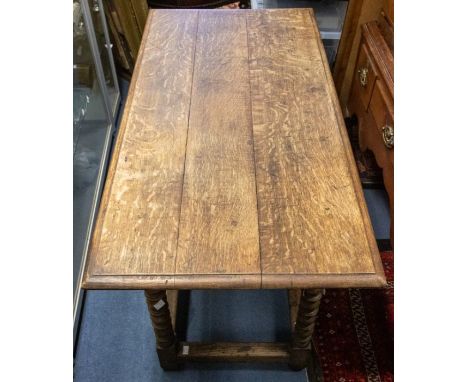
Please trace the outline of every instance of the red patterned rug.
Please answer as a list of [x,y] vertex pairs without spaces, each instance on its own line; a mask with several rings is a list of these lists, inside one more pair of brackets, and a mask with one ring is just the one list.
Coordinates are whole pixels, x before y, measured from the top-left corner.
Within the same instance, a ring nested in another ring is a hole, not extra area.
[[314,336],[314,344],[320,359],[324,382],[393,382],[393,303],[394,295],[393,283],[394,279],[393,268],[393,251],[381,252],[381,256],[387,278],[388,286],[383,289],[328,289],[322,299]]

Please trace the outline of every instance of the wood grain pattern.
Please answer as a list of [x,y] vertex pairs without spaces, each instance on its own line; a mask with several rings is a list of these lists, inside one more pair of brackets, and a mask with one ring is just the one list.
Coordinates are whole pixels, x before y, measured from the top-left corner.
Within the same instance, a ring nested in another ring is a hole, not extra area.
[[283,288],[359,287],[383,285],[385,281],[378,252],[326,57],[313,15],[308,9],[282,10],[151,10],[102,200],[83,284],[85,288],[110,289]]
[[[326,53],[319,37],[320,33],[316,21],[313,25],[318,42],[320,53],[324,64],[325,76],[338,129],[344,148],[344,152],[348,162],[351,181],[352,181],[355,195],[361,214],[367,242],[369,247],[369,255],[372,259],[375,273],[363,274],[355,274],[351,277],[352,274],[344,275],[341,283],[336,283],[341,287],[356,287],[360,285],[364,285],[377,287],[386,286],[386,281],[380,255],[374,234],[359,176],[353,153],[349,139],[347,129],[344,122],[343,115],[340,108],[338,95],[335,88],[331,71],[327,63]],[[320,286],[324,288],[334,287],[332,280],[336,275],[334,275],[327,280],[323,284],[313,283],[309,286],[305,284],[297,286],[303,288],[310,288]]]
[[141,68],[134,80],[133,92],[128,99],[127,115],[122,123],[123,129],[118,135],[121,139],[116,148],[106,184],[103,199],[92,242],[90,257],[94,275],[144,275],[149,274],[172,275],[175,263],[180,205],[182,189],[187,131],[198,13],[182,11],[176,14],[160,10],[155,18],[150,20],[141,58]]
[[310,14],[301,10],[282,10],[272,13],[252,13],[248,19],[251,62],[252,105],[257,179],[259,223],[263,274],[363,273],[374,273],[374,267],[371,256],[361,256],[369,251],[362,215],[358,205],[342,138],[339,133],[320,51],[318,37],[310,26]]
[[190,128],[188,136],[184,185],[177,256],[176,274],[256,274],[260,287],[260,272],[254,162],[251,122],[249,74],[246,24],[244,14],[236,11],[227,18],[224,12],[208,11],[200,13],[193,83],[193,92],[190,116]]

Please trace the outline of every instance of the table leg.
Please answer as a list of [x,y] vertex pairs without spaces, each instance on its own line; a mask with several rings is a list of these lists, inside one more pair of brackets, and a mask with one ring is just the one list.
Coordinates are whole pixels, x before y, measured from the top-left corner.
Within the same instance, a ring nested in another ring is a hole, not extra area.
[[165,370],[177,370],[179,365],[177,361],[177,356],[178,346],[171,320],[171,316],[165,290],[145,290],[145,295],[149,313],[151,318],[152,324],[156,338],[157,346],[157,353],[161,367]]
[[290,355],[289,366],[294,370],[300,370],[306,367],[310,361],[312,356],[312,346],[311,342],[316,320],[318,314],[320,302],[323,293],[322,289],[305,289],[302,292],[295,326],[290,351]]

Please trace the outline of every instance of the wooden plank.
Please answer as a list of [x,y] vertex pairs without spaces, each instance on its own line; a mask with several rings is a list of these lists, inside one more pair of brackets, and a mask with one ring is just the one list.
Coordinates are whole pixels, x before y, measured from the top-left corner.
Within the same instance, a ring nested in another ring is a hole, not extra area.
[[284,279],[279,282],[279,275],[321,275],[372,274],[376,272],[373,262],[376,253],[376,245],[370,247],[367,230],[368,216],[360,210],[366,206],[357,194],[362,191],[355,182],[357,174],[351,167],[356,165],[348,158],[349,143],[340,131],[338,118],[342,118],[333,101],[334,90],[327,77],[321,43],[315,22],[307,9],[260,11],[247,14],[250,60],[250,74],[255,157],[257,180],[257,190],[262,268],[262,286],[269,287],[289,285],[293,288],[292,279]]
[[[345,125],[339,102],[338,94],[334,85],[333,77],[329,66],[326,64],[327,60],[326,52],[320,39],[320,32],[316,22],[313,22],[313,26],[318,43],[321,57],[324,64],[324,78],[327,84],[330,96],[330,100],[334,111],[336,124],[341,137],[344,151],[349,167],[350,174],[358,205],[361,212],[367,243],[369,247],[369,254],[372,259],[374,269],[374,273],[364,274],[355,273],[352,285],[348,286],[346,280],[342,280],[341,283],[336,283],[335,287],[383,287],[387,284],[382,264],[379,250],[377,244],[362,187],[352,148],[349,139],[347,128]],[[320,286],[323,288],[333,287],[331,282]],[[310,17],[314,20],[313,10],[310,10]],[[348,275],[341,275],[346,277]]]
[[182,10],[176,13],[163,10],[151,11],[147,25],[145,43],[140,52],[135,75],[131,87],[106,183],[90,250],[88,269],[84,282],[85,287],[100,287],[108,281],[101,279],[105,276],[126,287],[122,276],[134,275],[137,283],[139,275],[154,275],[151,286],[165,285],[172,279],[174,271],[187,131],[198,13]]
[[280,362],[289,360],[289,343],[231,343],[227,342],[209,343],[199,343],[181,342],[179,349],[178,358],[182,360],[196,361],[223,362],[229,361],[230,362]]
[[251,120],[247,38],[244,13],[233,11],[205,11],[200,13],[195,61],[185,172],[176,268],[176,285],[178,275],[190,275],[217,274],[230,277],[238,275],[241,283],[243,275],[255,275],[252,286],[260,287],[260,269],[255,180]]
[[331,76],[316,25],[308,10],[216,11],[165,10],[151,11],[105,187],[91,246],[83,286],[92,289],[310,288],[382,286],[385,281],[378,252]]

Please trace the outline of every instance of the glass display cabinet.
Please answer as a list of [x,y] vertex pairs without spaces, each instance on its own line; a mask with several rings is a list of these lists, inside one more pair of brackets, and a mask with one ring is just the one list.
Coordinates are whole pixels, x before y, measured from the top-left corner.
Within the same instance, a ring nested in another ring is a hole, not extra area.
[[73,246],[74,340],[80,316],[83,293],[80,287],[83,269],[95,216],[99,202],[106,170],[120,99],[118,84],[105,17],[101,0],[73,0],[73,7],[73,197]]
[[251,0],[252,8],[313,8],[314,10],[321,36],[330,66],[331,68],[335,60],[348,5],[348,1],[342,0]]

